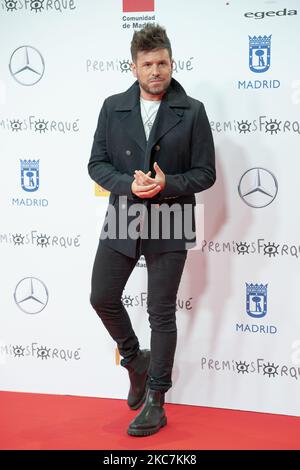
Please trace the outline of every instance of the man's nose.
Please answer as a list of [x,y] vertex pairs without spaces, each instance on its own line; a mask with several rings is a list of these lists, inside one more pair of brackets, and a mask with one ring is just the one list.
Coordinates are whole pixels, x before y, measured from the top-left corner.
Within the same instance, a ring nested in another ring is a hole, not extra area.
[[152,75],[157,76],[159,75],[159,69],[158,65],[154,64],[152,68]]

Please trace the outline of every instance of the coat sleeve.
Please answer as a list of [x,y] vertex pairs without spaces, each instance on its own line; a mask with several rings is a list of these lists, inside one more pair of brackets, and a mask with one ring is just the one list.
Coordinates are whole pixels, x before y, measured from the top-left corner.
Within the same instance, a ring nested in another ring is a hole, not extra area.
[[201,102],[198,108],[193,127],[193,132],[192,136],[191,149],[190,169],[182,174],[166,174],[166,184],[164,189],[160,192],[161,198],[176,197],[182,195],[189,195],[200,192],[207,189],[214,184],[216,178],[215,165],[215,155],[213,139],[211,130],[204,106]]
[[88,165],[88,171],[91,178],[105,189],[117,195],[126,195],[131,198],[133,197],[131,190],[131,185],[134,179],[133,177],[125,173],[122,173],[113,166],[110,160],[107,150],[106,133],[107,135],[107,100],[105,100],[101,109],[96,130],[94,136],[90,159]]

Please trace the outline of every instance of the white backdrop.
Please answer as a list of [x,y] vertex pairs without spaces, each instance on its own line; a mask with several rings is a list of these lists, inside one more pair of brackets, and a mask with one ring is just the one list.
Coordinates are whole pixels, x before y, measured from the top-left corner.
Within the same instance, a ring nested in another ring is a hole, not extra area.
[[[188,94],[204,102],[213,130],[217,156],[217,183],[197,199],[205,208],[204,240],[189,255],[178,295],[178,342],[173,378],[174,386],[167,394],[168,402],[296,415],[300,416],[300,325],[298,304],[300,241],[298,210],[300,115],[299,13],[297,1],[242,1],[104,0],[0,1],[0,142],[2,175],[0,188],[1,204],[0,249],[1,255],[0,390],[123,398],[127,396],[128,372],[119,366],[114,344],[89,304],[91,269],[108,200],[105,192],[95,193],[95,188],[87,173],[87,165],[99,111],[105,97],[126,90],[134,80],[128,68],[130,42],[134,30],[150,19],[165,26],[172,43],[175,62],[174,76],[185,88]],[[146,268],[142,257],[124,291],[123,302],[127,307],[143,347],[148,347],[150,335],[146,307]]]

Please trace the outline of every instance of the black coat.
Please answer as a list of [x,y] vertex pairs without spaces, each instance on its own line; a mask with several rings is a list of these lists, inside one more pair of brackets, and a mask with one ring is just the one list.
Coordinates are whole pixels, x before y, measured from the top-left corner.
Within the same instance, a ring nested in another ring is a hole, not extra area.
[[[129,208],[133,211],[140,208],[148,213],[143,215],[141,253],[152,253],[183,250],[195,246],[195,236],[174,235],[175,218],[189,213],[190,217],[186,218],[190,230],[195,231],[194,211],[195,201],[195,193],[205,190],[215,183],[215,170],[214,147],[211,130],[203,104],[197,100],[187,96],[183,87],[173,78],[169,87],[161,103],[147,143],[140,111],[140,89],[137,81],[125,92],[111,96],[105,100],[100,113],[88,167],[91,178],[105,189],[111,192],[109,202],[114,207],[116,214],[108,210],[101,235],[104,244],[133,258],[136,253],[136,240],[119,233],[119,221],[125,214],[126,228],[133,221],[137,221],[138,212],[133,216],[126,217]],[[155,160],[166,175],[166,187],[152,199],[140,199],[131,192],[134,171],[141,168],[146,174],[150,169],[154,177],[153,164]],[[170,228],[170,236],[163,235],[161,225],[162,220],[167,221],[167,216],[165,212],[160,221],[152,214],[170,206],[172,208],[166,228]],[[117,222],[117,236],[106,235],[108,227],[112,220]],[[151,236],[152,227],[158,228],[159,235]]]

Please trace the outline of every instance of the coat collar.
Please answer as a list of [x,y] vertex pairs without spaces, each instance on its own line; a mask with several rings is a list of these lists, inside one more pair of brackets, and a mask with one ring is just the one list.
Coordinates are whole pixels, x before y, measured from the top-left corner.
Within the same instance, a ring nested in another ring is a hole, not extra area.
[[[183,87],[173,78],[172,78],[168,89],[162,100],[170,107],[189,108],[189,104],[186,93]],[[138,81],[135,81],[131,87],[125,92],[123,94],[121,101],[115,109],[117,111],[127,111],[131,110],[138,104],[140,97],[140,89]]]
[[133,140],[135,140],[142,150],[150,149],[155,145],[158,140],[181,121],[185,108],[189,108],[190,106],[185,90],[176,80],[172,78],[170,85],[165,95],[163,96],[161,104],[147,143],[140,112],[140,88],[137,80],[125,93],[124,91],[118,104],[114,110],[120,113],[120,119],[124,124],[127,132]]

